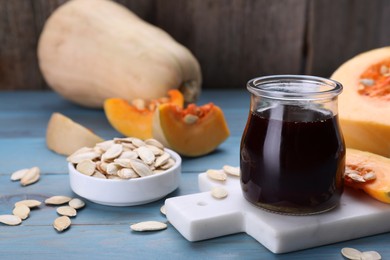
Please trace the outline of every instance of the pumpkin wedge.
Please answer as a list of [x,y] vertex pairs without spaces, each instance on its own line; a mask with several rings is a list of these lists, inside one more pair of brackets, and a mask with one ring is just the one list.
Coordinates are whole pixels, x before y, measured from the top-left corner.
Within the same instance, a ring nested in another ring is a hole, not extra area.
[[372,197],[382,202],[390,203],[390,159],[382,156],[367,152],[348,148],[346,152],[346,172],[344,180],[345,185],[357,189],[361,189]]
[[53,151],[60,154],[68,156],[73,153],[77,150],[83,147],[93,147],[97,143],[104,141],[103,139],[92,132],[92,131],[77,123],[62,114],[58,113],[53,113],[48,123],[46,134],[46,143],[48,148]]
[[166,103],[159,106],[154,113],[153,122],[153,137],[161,142],[167,147],[172,149],[182,155],[192,157],[204,155],[209,153],[216,149],[222,142],[226,140],[230,133],[222,110],[217,106],[211,103],[201,106],[196,106],[195,104],[191,104],[185,109],[173,104]]
[[390,46],[369,51],[356,56],[339,67],[333,74],[331,78],[342,83],[344,87],[343,92],[339,97],[339,115],[340,123],[346,143],[347,147],[353,148],[379,154],[383,156],[390,157]]
[[107,118],[110,123],[117,131],[126,136],[139,138],[144,140],[152,137],[152,124],[154,112],[159,104],[166,103],[173,103],[179,107],[183,107],[184,99],[180,91],[174,89],[168,91],[168,97],[164,97],[148,101],[140,99],[133,99],[130,103],[126,100],[121,98],[110,98],[105,101],[104,106],[104,110]]

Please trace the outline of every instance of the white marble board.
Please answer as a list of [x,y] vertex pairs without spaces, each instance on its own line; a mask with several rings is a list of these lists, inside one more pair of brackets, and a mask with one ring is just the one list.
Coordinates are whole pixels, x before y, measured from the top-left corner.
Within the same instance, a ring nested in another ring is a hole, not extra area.
[[[307,216],[290,216],[272,213],[258,208],[246,201],[241,192],[239,178],[230,176],[225,182],[214,181],[207,177],[206,173],[201,173],[198,178],[200,193],[166,199],[165,203],[169,222],[189,241],[198,241],[236,233],[244,232],[251,236],[274,253],[284,253],[357,238],[386,232],[390,231],[390,205],[376,201],[362,192],[346,189],[342,197],[340,206],[333,210],[322,214]],[[215,186],[223,186],[228,190],[229,194],[227,198],[219,200],[212,197],[209,190]]]

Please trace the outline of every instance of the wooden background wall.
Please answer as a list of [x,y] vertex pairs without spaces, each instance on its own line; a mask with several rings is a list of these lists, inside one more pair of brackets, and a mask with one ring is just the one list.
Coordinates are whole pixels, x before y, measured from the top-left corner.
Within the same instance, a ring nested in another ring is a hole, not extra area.
[[[248,79],[258,76],[272,74],[308,74],[328,77],[341,63],[360,52],[390,44],[390,0],[385,0],[116,0],[129,8],[144,19],[164,29],[178,41],[189,48],[198,59],[201,65],[204,79],[204,88],[243,88]],[[0,0],[0,90],[39,90],[48,88],[39,71],[36,54],[37,41],[45,21],[52,11],[67,0]]]

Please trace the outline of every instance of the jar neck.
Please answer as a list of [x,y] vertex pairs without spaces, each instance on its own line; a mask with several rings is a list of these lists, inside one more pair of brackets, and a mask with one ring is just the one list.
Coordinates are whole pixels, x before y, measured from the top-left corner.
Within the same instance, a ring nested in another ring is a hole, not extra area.
[[271,99],[289,101],[293,102],[296,101],[307,101],[334,100],[342,91],[342,86],[339,82],[329,79],[314,76],[298,75],[276,75],[274,76],[270,76],[260,77],[250,80],[247,85],[247,89],[252,95]]

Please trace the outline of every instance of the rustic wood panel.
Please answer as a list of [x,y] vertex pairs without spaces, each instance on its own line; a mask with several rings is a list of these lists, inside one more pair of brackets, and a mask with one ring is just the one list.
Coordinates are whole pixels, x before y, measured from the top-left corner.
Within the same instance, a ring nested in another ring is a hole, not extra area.
[[390,35],[388,32],[388,26],[390,23],[390,1],[386,0],[345,0],[339,1],[317,0],[315,1],[309,1],[310,9],[308,37],[308,61],[305,73],[310,74],[324,76],[330,76],[335,69],[346,60],[361,52],[390,44]]
[[[248,79],[261,75],[289,73],[328,76],[343,62],[360,52],[390,44],[390,35],[387,28],[390,21],[390,0],[340,0],[336,1],[318,0],[201,0],[114,0],[127,7],[144,19],[164,29],[193,52],[200,62],[204,78],[204,87],[227,88],[243,88]],[[1,0],[0,9],[0,90],[39,89],[47,88],[38,68],[36,49],[39,35],[48,16],[59,6],[69,0]]]
[[13,90],[24,89],[41,89],[43,84],[37,65],[36,51],[36,40],[38,36],[34,26],[34,11],[31,1],[21,0],[6,1],[2,0],[0,6],[0,89],[9,89]]
[[203,71],[205,85],[220,88],[233,88],[244,87],[246,82],[253,77],[267,74],[284,73],[300,73],[301,69],[302,50],[304,39],[306,1],[294,0],[271,1],[265,0],[250,1],[232,0],[195,0],[191,1],[159,0],[157,6],[157,24],[164,29],[172,34],[174,38],[189,48],[199,60]]

